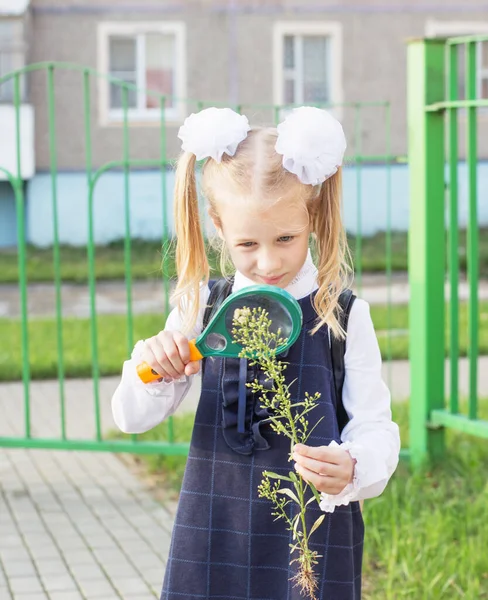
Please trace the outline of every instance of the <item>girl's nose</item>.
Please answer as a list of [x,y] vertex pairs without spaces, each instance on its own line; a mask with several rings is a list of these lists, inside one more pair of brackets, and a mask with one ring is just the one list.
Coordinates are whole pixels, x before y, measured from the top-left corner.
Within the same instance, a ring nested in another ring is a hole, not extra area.
[[264,276],[268,276],[279,275],[280,273],[281,262],[278,255],[272,252],[261,252],[258,258],[258,265],[259,273]]

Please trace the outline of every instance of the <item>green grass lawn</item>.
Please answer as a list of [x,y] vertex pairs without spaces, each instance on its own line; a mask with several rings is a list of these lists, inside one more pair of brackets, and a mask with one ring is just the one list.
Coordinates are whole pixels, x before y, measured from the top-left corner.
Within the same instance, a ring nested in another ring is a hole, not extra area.
[[[442,462],[416,474],[411,474],[405,464],[400,465],[383,495],[366,501],[364,511],[366,530],[364,557],[364,600],[396,600],[402,598],[413,600],[488,599],[488,554],[486,550],[488,535],[488,453],[485,441],[448,431],[446,457]],[[159,497],[175,499],[180,488],[186,460],[185,457],[144,456],[137,459],[152,475],[160,491]],[[184,414],[174,418],[175,441],[189,441],[194,415]],[[403,446],[408,447],[408,404],[393,404],[394,418],[401,428]],[[140,437],[147,439],[167,439],[167,424],[164,423]],[[488,400],[480,403],[481,416],[488,419]]]
[[[171,278],[175,278],[174,246],[170,246],[168,251],[164,253],[160,242],[147,242],[139,240],[132,240],[131,247],[131,274],[134,279],[161,279],[162,273],[163,256],[165,259],[164,275]],[[95,272],[97,280],[119,280],[125,277],[124,243],[122,241],[95,248]],[[61,279],[65,282],[85,283],[88,279],[88,273],[87,252],[86,248],[63,245],[60,249],[60,267]],[[52,248],[40,248],[28,245],[26,265],[28,282],[50,282],[54,281],[53,252]],[[0,254],[0,283],[16,283],[18,279],[18,258],[16,249],[1,249]],[[215,271],[219,272],[217,254],[214,248],[209,245],[208,249],[209,261]]]
[[[98,324],[98,362],[101,375],[113,375],[121,372],[122,364],[129,354],[126,317],[119,315],[100,315],[97,320]],[[31,374],[32,379],[44,379],[57,377],[58,349],[55,319],[41,319],[29,321],[29,350]],[[92,363],[90,323],[88,319],[66,318],[63,321],[63,344],[64,374],[68,377],[84,377],[91,376]],[[20,379],[22,370],[20,322],[18,320],[0,319],[0,381]],[[146,314],[137,316],[134,320],[134,340],[143,339],[152,335],[164,327],[165,318],[161,315]]]
[[[120,373],[122,363],[129,354],[126,317],[119,315],[99,315],[97,319],[99,368],[102,375],[111,375]],[[31,320],[29,324],[29,349],[32,379],[43,379],[57,377],[58,348],[55,318]],[[408,307],[403,305],[393,305],[389,317],[387,307],[376,305],[371,307],[373,320],[377,331],[381,350],[384,358],[390,355],[394,359],[408,358]],[[90,325],[89,319],[63,318],[64,374],[69,377],[90,377],[92,365]],[[21,379],[21,329],[19,320],[1,318],[0,323],[0,381]],[[134,316],[134,341],[153,335],[163,328],[165,320],[162,314],[144,314]],[[479,338],[481,354],[488,354],[488,302],[481,302]],[[460,332],[461,353],[466,355],[467,343],[467,306],[462,304],[460,313],[461,321]],[[392,329],[390,336],[386,330],[390,321]],[[449,331],[446,336],[448,346]]]
[[[161,277],[162,250],[160,242],[146,242],[134,239],[131,244],[131,268],[133,279],[152,279]],[[96,264],[95,265],[96,277],[101,280],[120,279],[124,277],[124,245],[121,240],[105,246],[95,247]],[[386,255],[387,240],[384,231],[373,236],[361,238],[361,261],[363,272],[385,272],[387,264]],[[60,248],[61,264],[61,279],[67,282],[86,282],[88,274],[86,248],[63,246]],[[27,250],[27,277],[29,282],[52,282],[54,277],[52,248],[45,249],[29,246]],[[391,266],[394,271],[407,271],[407,232],[391,232]],[[18,281],[17,250],[2,250],[0,252],[0,283],[14,283]],[[479,254],[481,276],[488,276],[488,228],[481,228],[479,232],[480,238]],[[461,230],[459,254],[461,270],[466,271],[466,233]],[[175,273],[173,251],[167,253],[167,261],[165,272],[167,276],[174,277]],[[216,250],[209,246],[208,250],[210,262],[214,267],[214,272],[217,276],[219,272]],[[352,254],[357,256],[358,247],[356,238],[350,234],[349,241]]]

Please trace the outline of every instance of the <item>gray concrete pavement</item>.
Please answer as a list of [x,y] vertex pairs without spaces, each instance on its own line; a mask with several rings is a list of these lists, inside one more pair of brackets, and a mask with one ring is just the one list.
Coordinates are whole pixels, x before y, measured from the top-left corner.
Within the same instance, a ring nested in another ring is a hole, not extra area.
[[[113,454],[107,453],[0,448],[0,599],[5,600],[115,600],[145,600],[159,597],[169,545],[174,515],[174,502],[164,506],[154,501],[144,484]],[[31,388],[32,437],[60,437],[60,418],[57,382],[34,382]],[[92,401],[93,387],[90,380],[66,382],[66,429],[69,437],[90,438],[94,433]],[[0,384],[0,436],[22,436],[24,424],[22,387],[19,383]],[[113,429],[109,403],[114,380],[103,380],[101,387],[101,410],[103,430]]]
[[[390,299],[393,304],[403,304],[408,302],[409,296],[408,282],[406,274],[393,274],[391,287],[389,287],[385,276],[380,274],[367,274],[363,276],[360,296],[372,304],[386,304]],[[132,287],[133,313],[162,312],[164,299],[162,281],[134,281]],[[125,282],[115,281],[113,282],[98,282],[96,288],[96,308],[98,314],[125,314],[127,304]],[[64,284],[62,290],[63,316],[87,317],[90,315],[90,298],[88,285]],[[46,317],[55,315],[55,290],[52,284],[40,284],[28,285],[28,312],[31,317]],[[20,313],[20,300],[18,286],[11,284],[2,284],[0,288],[0,317],[18,317]],[[479,284],[479,299],[488,299],[488,281],[482,280]],[[468,295],[468,287],[466,282],[462,281],[459,286],[459,299],[466,299]],[[446,283],[446,298],[449,293],[449,287]]]

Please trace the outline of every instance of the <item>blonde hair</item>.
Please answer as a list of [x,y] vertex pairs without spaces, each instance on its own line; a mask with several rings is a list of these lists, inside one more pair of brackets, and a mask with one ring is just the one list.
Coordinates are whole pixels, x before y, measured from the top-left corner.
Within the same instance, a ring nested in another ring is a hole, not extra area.
[[[338,303],[339,295],[348,285],[348,277],[351,272],[347,242],[341,215],[342,179],[341,169],[319,186],[315,187],[301,183],[296,176],[282,167],[282,156],[275,151],[277,132],[275,128],[252,129],[245,140],[240,143],[234,158],[224,154],[221,164],[207,158],[202,171],[202,190],[209,204],[209,212],[214,221],[219,224],[218,204],[238,197],[246,199],[250,206],[264,208],[281,200],[291,200],[302,203],[308,212],[317,255],[318,290],[314,298],[314,305],[318,318],[312,334],[326,323],[336,337],[343,338],[345,334],[339,323],[340,307]],[[200,221],[195,172],[195,155],[183,152],[177,164],[174,203],[175,225],[177,239],[176,254],[176,265],[178,280],[172,299],[178,305],[183,317],[183,330],[187,333],[194,328],[199,312],[200,286],[208,283],[210,271]],[[221,252],[221,266],[225,274],[226,253]]]

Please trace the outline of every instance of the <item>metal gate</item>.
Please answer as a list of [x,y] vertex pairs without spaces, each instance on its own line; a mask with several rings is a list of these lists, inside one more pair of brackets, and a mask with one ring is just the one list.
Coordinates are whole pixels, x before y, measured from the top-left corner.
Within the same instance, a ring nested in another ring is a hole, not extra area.
[[[445,429],[450,428],[481,437],[488,437],[488,422],[479,418],[477,389],[480,321],[478,296],[479,278],[479,242],[477,165],[479,161],[477,149],[478,111],[488,106],[488,99],[481,99],[477,84],[477,45],[488,40],[488,35],[437,40],[433,39],[413,41],[408,48],[408,90],[409,154],[411,209],[409,258],[410,298],[410,352],[412,389],[410,415],[410,452],[413,465],[419,465],[428,457],[438,457],[443,455]],[[461,401],[459,391],[460,323],[460,305],[458,291],[460,281],[459,190],[459,164],[462,160],[458,130],[461,125],[465,128],[468,211],[467,232],[468,324],[469,393],[466,407]],[[450,394],[447,403],[445,399],[444,373],[446,348],[445,322],[450,330],[449,361]],[[465,57],[464,98],[460,99],[460,85],[458,57],[459,48],[463,48]],[[450,286],[449,313],[446,322],[444,293],[446,269]],[[446,229],[448,237],[448,261],[445,255]]]
[[[116,345],[124,345],[129,356],[134,343],[133,279],[132,270],[133,244],[130,213],[131,177],[134,171],[141,168],[150,169],[160,174],[160,199],[159,208],[162,219],[161,241],[163,262],[162,273],[168,273],[168,250],[171,243],[169,168],[171,164],[167,151],[168,125],[165,114],[167,98],[148,90],[143,92],[156,98],[159,108],[160,156],[156,159],[135,158],[131,155],[129,114],[129,94],[138,90],[131,84],[101,75],[87,68],[63,63],[33,64],[0,79],[0,85],[13,81],[14,95],[16,169],[10,173],[0,164],[9,181],[15,194],[17,228],[18,284],[20,296],[21,373],[23,388],[23,426],[17,434],[0,436],[0,446],[13,447],[46,448],[148,453],[185,454],[189,444],[174,442],[172,419],[168,423],[168,442],[142,440],[136,435],[115,439],[104,431],[101,415],[100,386],[101,381],[100,322],[102,318],[97,308],[96,246],[94,232],[94,195],[101,178],[108,172],[117,170],[123,179],[124,219],[124,279],[126,303],[125,318],[126,336],[121,332]],[[82,398],[84,409],[92,414],[93,424],[91,437],[84,439],[70,435],[66,423],[66,379],[72,376],[66,364],[66,345],[63,334],[66,323],[63,310],[61,265],[63,261],[59,237],[58,150],[60,136],[68,134],[57,127],[57,105],[62,89],[57,88],[58,76],[66,71],[77,77],[81,84],[83,109],[79,117],[83,122],[86,189],[85,205],[88,222],[88,238],[86,248],[86,258],[88,269],[90,346],[91,350],[91,398]],[[55,297],[55,315],[50,335],[56,339],[56,367],[50,375],[58,381],[58,399],[49,398],[49,410],[58,414],[57,435],[39,435],[32,414],[31,394],[33,386],[39,384],[32,377],[30,318],[28,312],[29,279],[27,273],[28,247],[26,240],[25,193],[21,173],[21,78],[33,73],[44,78],[47,97],[45,118],[48,124],[50,191],[53,220],[52,255],[54,274],[51,284]],[[397,159],[391,155],[391,110],[388,102],[349,103],[329,108],[348,113],[350,149],[345,170],[348,174],[348,201],[355,211],[355,234],[352,245],[354,253],[357,289],[361,289],[363,278],[364,163],[383,165],[381,184],[385,200],[384,221],[381,226],[384,231],[384,280],[388,291],[384,301],[387,305],[384,344],[384,355],[391,360],[392,323],[390,289],[393,262],[392,241],[391,169]],[[118,89],[122,99],[122,117],[118,133],[120,141],[120,155],[96,166],[93,162],[92,141],[94,121],[92,91],[102,77]],[[384,128],[384,152],[376,155],[362,155],[363,114],[367,110],[378,111]],[[289,107],[262,105],[241,105],[233,108],[249,115],[253,124],[275,124]],[[161,275],[161,312],[167,312],[169,307],[170,278]],[[204,108],[213,102],[187,101],[187,113]]]

